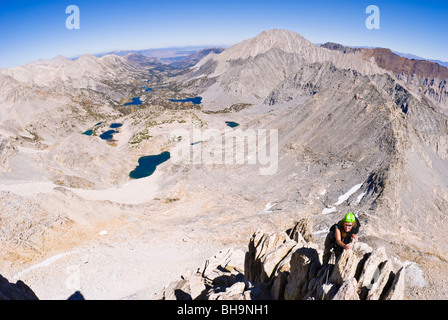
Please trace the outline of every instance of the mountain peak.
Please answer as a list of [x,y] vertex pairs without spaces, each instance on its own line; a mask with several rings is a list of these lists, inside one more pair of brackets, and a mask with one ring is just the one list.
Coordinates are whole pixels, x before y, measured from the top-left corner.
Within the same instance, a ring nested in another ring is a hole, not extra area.
[[264,31],[255,37],[244,41],[229,48],[225,51],[225,56],[227,60],[245,59],[250,57],[254,57],[275,48],[290,53],[302,53],[302,51],[311,48],[316,47],[314,44],[304,38],[299,34],[292,31],[281,29],[274,29],[270,30]]
[[98,61],[99,58],[96,57],[90,54],[84,54],[82,55],[76,60],[81,61]]
[[257,36],[255,37],[297,37],[295,38],[299,37],[304,40],[307,41],[307,40],[298,33],[290,30],[284,29],[280,29],[276,28],[274,29],[266,30],[262,32]]
[[[201,74],[210,77],[217,77],[225,75],[218,80],[224,83],[225,97],[218,97],[214,88],[210,89],[210,97],[207,92],[202,92],[203,101],[205,105],[213,104],[214,108],[219,108],[224,104],[229,104],[229,96],[245,96],[246,101],[253,103],[258,99],[265,99],[267,94],[279,83],[284,80],[285,75],[291,73],[305,63],[321,63],[328,62],[340,69],[352,69],[364,74],[382,74],[386,72],[372,62],[361,58],[347,55],[317,46],[297,33],[292,31],[280,29],[271,29],[263,32],[252,38],[234,45],[218,55],[205,57],[195,66],[187,77],[194,78]],[[257,79],[256,83],[250,79]]]
[[58,55],[56,56],[51,60],[58,61],[72,61],[66,57],[62,55]]

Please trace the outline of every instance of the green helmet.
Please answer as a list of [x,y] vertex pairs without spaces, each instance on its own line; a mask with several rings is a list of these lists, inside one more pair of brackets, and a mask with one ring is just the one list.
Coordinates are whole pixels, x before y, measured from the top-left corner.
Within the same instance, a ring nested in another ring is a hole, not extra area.
[[350,222],[352,223],[356,221],[354,213],[350,212],[346,214],[344,218],[344,222]]

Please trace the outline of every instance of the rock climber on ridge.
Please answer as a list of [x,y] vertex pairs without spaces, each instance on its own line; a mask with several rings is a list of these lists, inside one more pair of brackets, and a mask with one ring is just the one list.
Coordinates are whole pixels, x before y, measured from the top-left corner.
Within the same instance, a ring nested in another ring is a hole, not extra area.
[[332,249],[337,259],[341,255],[344,249],[351,249],[351,242],[357,240],[357,234],[359,231],[360,223],[356,216],[351,211],[345,215],[343,219],[338,222],[331,227],[325,241],[325,246],[323,256],[323,265],[327,265],[331,257]]

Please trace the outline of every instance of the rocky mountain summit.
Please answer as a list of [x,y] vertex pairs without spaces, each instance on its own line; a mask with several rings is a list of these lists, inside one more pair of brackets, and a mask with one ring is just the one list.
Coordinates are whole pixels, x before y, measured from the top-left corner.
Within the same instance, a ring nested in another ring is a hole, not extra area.
[[364,74],[381,74],[386,72],[371,61],[364,60],[360,57],[349,56],[339,52],[326,49],[315,45],[297,33],[286,30],[275,29],[263,32],[255,37],[244,41],[233,46],[218,54],[210,54],[198,63],[185,75],[180,80],[185,81],[193,81],[202,83],[195,90],[201,93],[204,100],[204,109],[216,110],[230,104],[242,101],[255,104],[263,101],[273,88],[286,78],[295,74],[304,62],[315,62],[319,63],[330,62],[338,68],[353,69],[357,70]]
[[406,268],[401,262],[388,257],[384,247],[373,249],[363,242],[355,242],[352,248],[344,251],[340,257],[326,265],[321,264],[322,249],[312,241],[313,237],[308,227],[308,223],[305,219],[298,222],[294,227],[283,233],[266,233],[259,231],[253,234],[250,240],[247,251],[227,249],[221,251],[206,261],[205,265],[194,272],[186,272],[181,279],[170,284],[156,298],[168,300],[330,300],[397,300],[404,298]]

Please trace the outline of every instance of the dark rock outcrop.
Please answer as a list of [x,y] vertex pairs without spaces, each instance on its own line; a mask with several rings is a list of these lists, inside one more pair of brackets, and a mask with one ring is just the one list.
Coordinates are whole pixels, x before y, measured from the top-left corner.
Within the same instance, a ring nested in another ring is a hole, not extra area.
[[356,53],[361,52],[361,49],[359,48],[354,48],[346,46],[337,43],[329,42],[328,42],[323,44],[322,43],[321,47],[336,51],[339,51],[345,54],[348,53]]
[[39,300],[33,291],[23,282],[19,280],[17,283],[10,283],[7,279],[0,275],[0,300]]

